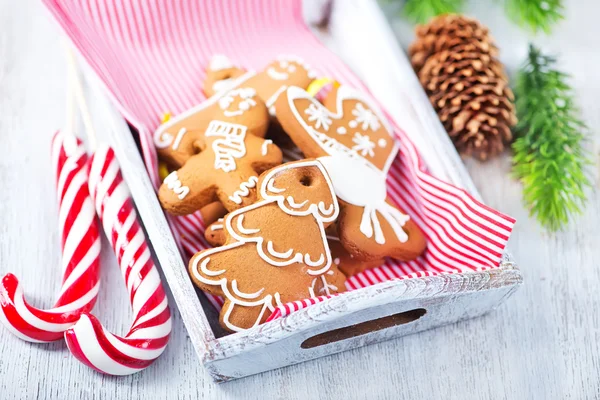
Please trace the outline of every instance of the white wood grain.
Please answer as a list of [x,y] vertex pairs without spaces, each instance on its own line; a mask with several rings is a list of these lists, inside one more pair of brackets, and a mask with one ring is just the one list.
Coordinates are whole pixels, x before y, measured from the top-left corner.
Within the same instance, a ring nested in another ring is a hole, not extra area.
[[[567,1],[568,16],[551,37],[536,39],[545,49],[562,52],[562,67],[574,75],[573,82],[593,136],[589,146],[596,162],[592,169],[595,187],[590,191],[591,201],[585,216],[563,233],[550,235],[541,231],[520,204],[520,186],[507,177],[510,161],[506,158],[486,164],[467,163],[475,183],[486,202],[520,219],[510,244],[528,282],[510,301],[488,316],[244,379],[217,387],[198,363],[178,313],[174,312],[173,341],[156,365],[139,374],[124,378],[102,377],[73,360],[62,344],[36,346],[21,342],[0,328],[0,398],[188,398],[383,398],[578,399],[599,397],[600,331],[599,313],[600,253],[596,247],[600,236],[599,158],[600,106],[596,98],[600,91],[598,38],[600,30],[596,20],[600,7],[594,0]],[[23,0],[19,2],[0,1],[0,188],[0,270],[17,272],[35,305],[49,306],[57,287],[58,240],[56,232],[56,211],[48,147],[51,132],[63,124],[65,69],[57,30],[37,0]],[[490,1],[470,2],[469,10],[490,25],[503,51],[502,58],[513,71],[526,52],[527,35],[507,22],[499,6]],[[103,284],[96,312],[110,330],[125,331],[128,322],[126,293],[109,250],[105,245]],[[393,24],[405,48],[413,36],[408,25],[397,20]]]

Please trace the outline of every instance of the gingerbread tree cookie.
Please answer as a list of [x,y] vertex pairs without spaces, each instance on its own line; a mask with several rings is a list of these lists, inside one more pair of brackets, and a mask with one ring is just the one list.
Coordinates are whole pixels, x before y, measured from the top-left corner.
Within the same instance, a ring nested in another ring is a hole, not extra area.
[[229,92],[218,100],[218,107],[213,109],[212,119],[203,123],[193,118],[199,114],[193,114],[188,118],[182,118],[163,130],[163,137],[170,132],[179,132],[170,144],[159,148],[159,155],[172,165],[181,166],[165,178],[159,190],[159,198],[163,207],[169,212],[176,215],[189,214],[215,201],[219,200],[228,211],[253,203],[256,197],[254,189],[260,173],[282,162],[281,150],[270,141],[262,138],[267,127],[269,118],[264,104],[256,95],[253,88],[239,88]]
[[332,91],[324,101],[329,107],[324,106],[301,88],[291,87],[280,96],[276,104],[279,121],[286,132],[307,157],[318,157],[331,177],[341,208],[338,229],[340,239],[345,249],[357,260],[375,260],[388,256],[401,260],[412,260],[425,250],[425,237],[414,222],[387,199],[386,180],[388,170],[399,149],[390,135],[391,129],[378,108],[359,92],[346,86],[341,86],[336,90]]
[[265,321],[275,307],[289,302],[317,296],[338,293],[345,290],[345,278],[333,264],[324,229],[336,219],[339,209],[331,182],[322,164],[314,159],[285,164],[265,172],[259,179],[259,197],[258,202],[227,214],[223,222],[226,241],[224,246],[199,252],[190,260],[189,269],[193,280],[198,287],[213,294],[223,296],[225,301],[221,314],[221,325],[232,332],[247,329]]
[[257,73],[251,72],[244,73],[243,69],[236,68],[224,55],[215,55],[211,61],[207,70],[207,75],[204,85],[204,91],[207,96],[217,95],[221,91],[242,85],[256,89],[258,95],[266,104],[271,115],[275,115],[274,105],[279,95],[289,87],[293,86],[307,88],[316,77],[316,73],[300,58],[292,55],[280,56],[263,70]]

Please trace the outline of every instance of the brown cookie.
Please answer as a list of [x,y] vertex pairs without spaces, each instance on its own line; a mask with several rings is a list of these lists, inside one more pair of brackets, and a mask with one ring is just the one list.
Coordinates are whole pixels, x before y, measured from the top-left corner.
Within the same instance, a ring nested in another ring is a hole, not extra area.
[[[243,73],[242,69],[238,69],[222,55],[217,55],[216,61],[212,60],[207,70],[207,76],[203,86],[206,96],[212,96],[219,93],[219,90],[233,88],[241,85],[255,89],[258,95],[266,104],[271,115],[275,117],[275,111],[273,107],[279,95],[290,86],[305,88],[316,78],[316,74],[301,58],[291,55],[278,57],[275,61],[271,62],[265,69],[257,73],[251,72]],[[215,66],[222,68],[215,72]]]
[[255,187],[259,174],[268,169],[281,163],[282,154],[279,148],[270,141],[262,138],[267,128],[269,118],[264,104],[256,95],[256,90],[249,88],[238,88],[228,92],[217,101],[218,107],[213,108],[212,119],[205,125],[194,118],[199,114],[192,113],[188,118],[175,118],[176,122],[162,130],[163,134],[158,136],[163,138],[171,132],[178,132],[172,141],[165,146],[159,147],[159,155],[166,161],[181,166],[166,177],[159,190],[159,199],[164,209],[175,215],[189,214],[215,201],[220,201],[228,211],[253,203],[255,199]]
[[214,94],[234,87],[235,78],[237,78],[244,74],[243,70],[235,66],[226,56],[218,54],[213,56],[206,71],[206,78],[204,82],[203,90],[207,97],[213,96]]
[[226,241],[227,237],[224,228],[224,218],[219,218],[218,220],[210,224],[205,230],[204,235],[206,240],[211,246],[216,247],[224,245]]
[[338,222],[339,237],[345,249],[357,260],[377,260],[388,256],[404,261],[416,258],[425,250],[426,242],[423,233],[411,219],[388,201],[386,189],[387,172],[399,149],[390,135],[392,131],[379,109],[358,91],[343,85],[331,91],[324,101],[329,108],[320,103],[301,88],[291,87],[280,96],[276,104],[278,119],[282,127],[306,156],[318,158],[322,162],[331,178],[340,204],[340,216]]
[[247,329],[265,321],[275,308],[288,302],[345,291],[345,278],[333,264],[324,229],[336,219],[339,209],[331,182],[322,164],[315,160],[303,160],[276,167],[262,174],[258,183],[258,202],[229,213],[224,220],[226,239],[225,245],[197,253],[190,261],[189,268],[192,279],[199,288],[213,294],[223,296],[225,301],[221,314],[221,325],[232,332]]
[[219,201],[208,204],[200,210],[200,211],[205,227],[215,222],[223,217],[227,214],[227,211]]
[[333,262],[341,272],[348,277],[355,275],[368,269],[377,267],[383,265],[386,261],[383,259],[377,259],[369,261],[364,261],[354,258],[342,245],[339,238],[327,235],[328,243],[332,256]]

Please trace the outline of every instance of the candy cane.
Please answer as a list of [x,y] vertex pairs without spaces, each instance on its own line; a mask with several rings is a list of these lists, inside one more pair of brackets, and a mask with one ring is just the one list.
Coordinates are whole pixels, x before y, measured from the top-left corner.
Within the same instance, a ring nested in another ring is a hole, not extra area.
[[88,189],[87,155],[81,141],[71,134],[57,132],[52,141],[52,154],[53,168],[56,173],[56,182],[59,207],[59,222],[62,252],[62,287],[53,309],[41,310],[30,305],[24,298],[23,289],[15,275],[9,273],[3,277],[0,286],[0,319],[9,330],[21,339],[32,342],[48,342],[61,339],[64,331],[76,323],[82,313],[90,311],[94,306],[99,288],[99,264],[100,242],[98,224]]
[[118,260],[128,291],[134,316],[130,331],[123,339],[107,331],[95,317],[89,314],[84,314],[79,321],[65,333],[65,339],[71,353],[83,363],[101,372],[114,375],[125,375],[134,373],[149,366],[165,350],[171,330],[171,318],[167,299],[161,283],[158,271],[153,262],[144,233],[137,219],[137,215],[126,184],[123,179],[113,150],[102,145],[92,156],[89,181],[89,190],[104,229]]

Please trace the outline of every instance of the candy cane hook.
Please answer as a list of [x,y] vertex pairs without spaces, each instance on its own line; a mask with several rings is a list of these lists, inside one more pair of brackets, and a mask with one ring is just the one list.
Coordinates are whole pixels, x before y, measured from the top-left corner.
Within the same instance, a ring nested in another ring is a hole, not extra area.
[[85,364],[101,372],[114,375],[125,375],[134,373],[149,366],[165,350],[171,330],[171,319],[167,298],[163,289],[158,271],[154,264],[141,226],[138,221],[136,212],[126,184],[122,177],[113,150],[105,146],[101,146],[92,157],[90,172],[89,189],[105,232],[117,257],[128,291],[134,316],[130,331],[123,339],[107,331],[95,317],[89,314],[82,315],[81,320],[65,333],[65,339],[72,354]]
[[0,321],[14,334],[24,340],[32,342],[48,342],[60,339],[65,331],[77,321],[82,313],[90,311],[94,306],[99,288],[99,264],[100,242],[97,218],[88,191],[87,155],[81,141],[71,134],[59,132],[52,139],[52,154],[53,168],[56,173],[56,182],[59,207],[59,221],[62,251],[62,286],[54,308],[43,310],[33,307],[25,300],[23,290],[16,276],[10,273],[4,276],[0,284]]
[[[128,375],[139,371],[147,367],[162,354],[169,340],[172,322],[167,298],[163,289],[158,271],[152,259],[145,235],[140,224],[127,186],[123,179],[119,166],[112,149],[104,145],[100,145],[91,158],[89,176],[89,191],[105,233],[110,242],[118,261],[128,291],[134,318],[130,329],[125,337],[120,337],[107,331],[92,314],[83,314],[78,322],[64,334],[67,345],[72,354],[83,363],[100,372],[113,375]],[[77,78],[74,90],[82,115],[87,134],[92,138],[91,142],[95,143],[95,133],[84,97],[81,84]],[[77,77],[77,66],[73,53],[69,52],[69,66]]]

